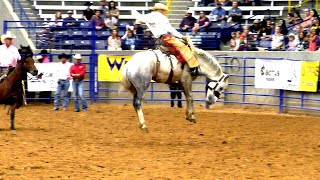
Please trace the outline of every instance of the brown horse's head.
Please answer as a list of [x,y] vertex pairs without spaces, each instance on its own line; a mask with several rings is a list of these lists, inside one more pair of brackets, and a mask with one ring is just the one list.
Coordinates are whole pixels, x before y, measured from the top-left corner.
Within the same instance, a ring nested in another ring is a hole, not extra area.
[[20,61],[20,62],[22,65],[23,70],[26,72],[28,72],[34,76],[38,75],[38,71],[34,63],[35,63],[34,59],[33,58],[33,53],[29,45],[25,47],[21,45],[20,44],[21,49],[19,49],[19,53],[21,54],[22,58]]

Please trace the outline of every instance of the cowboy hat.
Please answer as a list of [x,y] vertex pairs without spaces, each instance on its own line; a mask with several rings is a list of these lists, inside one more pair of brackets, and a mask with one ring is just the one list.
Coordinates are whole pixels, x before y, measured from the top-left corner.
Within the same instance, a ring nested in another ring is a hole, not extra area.
[[137,20],[136,19],[135,24],[140,24],[141,25],[142,24],[141,21]]
[[49,54],[49,53],[46,49],[42,49],[44,50],[41,50],[39,54],[42,54],[40,55],[45,54]]
[[81,54],[76,54],[72,57],[75,59],[82,59]]
[[12,31],[7,31],[6,33],[1,36],[1,42],[4,43],[4,40],[8,38],[14,39],[17,37],[12,33],[10,32]]
[[186,11],[187,14],[192,14],[193,12],[193,11],[189,9],[187,10]]
[[154,7],[151,8],[151,10],[163,10],[168,12],[169,10],[167,6],[161,3],[155,3]]
[[88,1],[83,5],[86,6],[92,6],[94,4]]
[[63,53],[57,57],[60,59],[63,58],[69,59],[70,57],[71,56],[64,54],[66,53]]

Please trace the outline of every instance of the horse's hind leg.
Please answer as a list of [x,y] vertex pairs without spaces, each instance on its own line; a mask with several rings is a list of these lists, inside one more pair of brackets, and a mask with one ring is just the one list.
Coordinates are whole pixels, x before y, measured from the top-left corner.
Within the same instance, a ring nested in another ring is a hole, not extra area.
[[186,111],[186,119],[190,121],[191,122],[196,123],[196,119],[194,115],[193,97],[192,92],[192,78],[189,72],[184,71],[181,78],[181,86],[182,84],[184,94],[185,94],[187,106]]
[[15,105],[11,105],[10,108],[10,112],[11,126],[11,130],[15,130],[15,125],[14,121],[15,115],[16,105],[14,104]]
[[138,91],[135,95],[134,93],[133,104],[133,105],[135,109],[138,116],[139,122],[140,123],[140,127],[144,132],[148,133],[148,129],[146,125],[142,109],[142,96],[138,94]]

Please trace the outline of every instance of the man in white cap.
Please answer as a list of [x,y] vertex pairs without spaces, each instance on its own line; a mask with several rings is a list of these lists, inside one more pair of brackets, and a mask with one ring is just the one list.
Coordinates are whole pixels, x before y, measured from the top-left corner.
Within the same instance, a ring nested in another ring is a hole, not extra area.
[[3,43],[0,47],[0,55],[1,53],[0,60],[0,64],[1,72],[4,73],[0,78],[0,81],[7,77],[9,71],[8,71],[10,67],[15,67],[17,63],[17,61],[21,59],[21,58],[20,54],[18,50],[13,44],[13,39],[17,38],[16,37],[11,31],[7,31],[6,33],[1,36],[1,42]]
[[198,75],[198,71],[199,63],[193,53],[189,46],[177,39],[178,38],[187,41],[189,37],[184,36],[171,26],[167,17],[166,16],[169,10],[167,6],[161,3],[156,3],[152,10],[154,11],[146,15],[142,15],[136,11],[132,9],[132,15],[137,19],[143,22],[145,22],[148,27],[156,38],[159,38],[164,45],[168,47],[169,51],[176,56],[179,62],[187,62],[190,68],[191,75]]
[[79,112],[80,111],[80,107],[78,101],[79,97],[82,103],[82,107],[83,111],[87,111],[87,105],[86,100],[84,96],[84,84],[83,79],[84,81],[86,70],[86,66],[80,62],[83,60],[80,54],[76,54],[73,56],[74,60],[74,65],[71,66],[70,71],[70,75],[73,79],[72,85],[73,89],[74,98],[75,112]]

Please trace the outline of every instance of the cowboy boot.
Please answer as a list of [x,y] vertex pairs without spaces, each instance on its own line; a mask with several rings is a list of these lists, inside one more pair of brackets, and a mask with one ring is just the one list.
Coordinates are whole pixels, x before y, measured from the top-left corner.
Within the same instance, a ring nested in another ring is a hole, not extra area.
[[203,76],[204,75],[201,70],[199,66],[198,67],[190,68],[190,72],[191,76]]

